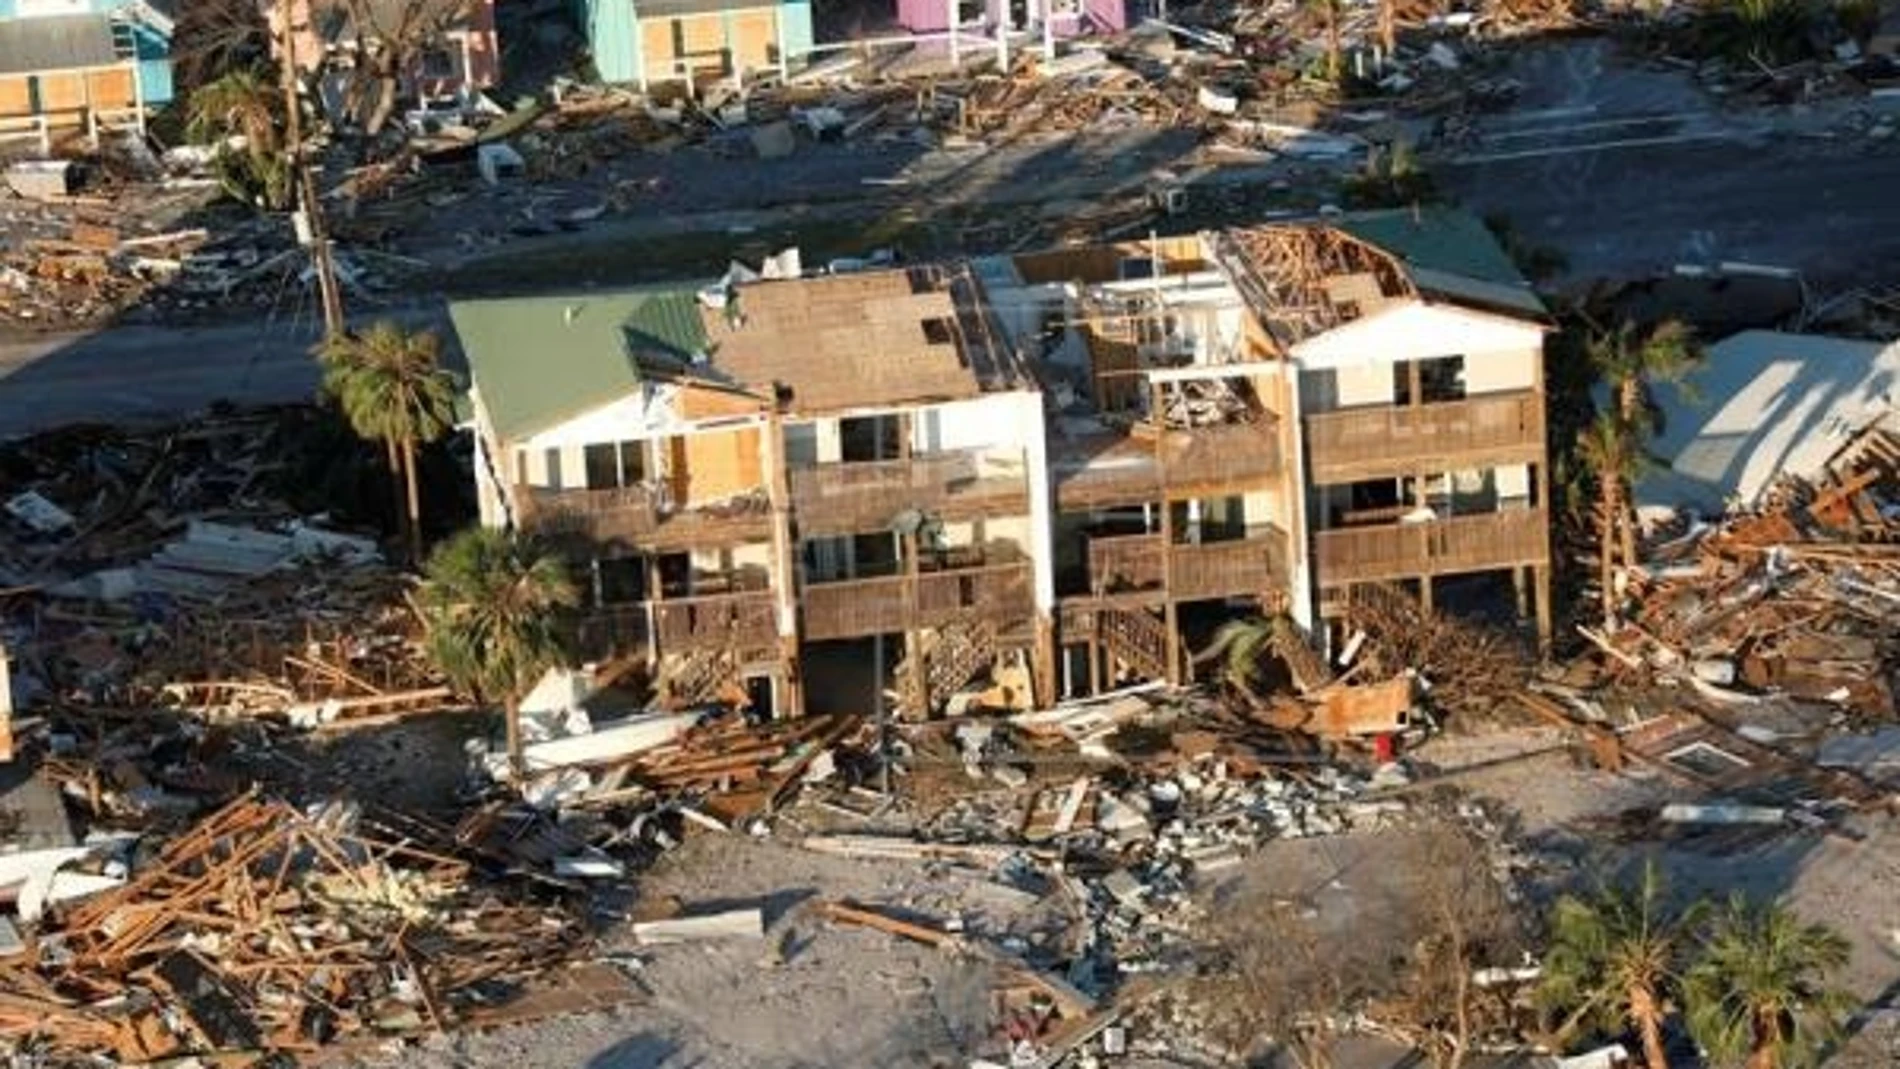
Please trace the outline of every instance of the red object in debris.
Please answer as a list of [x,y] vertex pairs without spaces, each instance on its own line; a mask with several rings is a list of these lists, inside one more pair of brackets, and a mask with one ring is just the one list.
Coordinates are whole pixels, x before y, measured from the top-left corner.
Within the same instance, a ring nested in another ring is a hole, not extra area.
[[1375,757],[1380,764],[1392,762],[1396,756],[1396,736],[1391,733],[1382,733],[1374,737]]

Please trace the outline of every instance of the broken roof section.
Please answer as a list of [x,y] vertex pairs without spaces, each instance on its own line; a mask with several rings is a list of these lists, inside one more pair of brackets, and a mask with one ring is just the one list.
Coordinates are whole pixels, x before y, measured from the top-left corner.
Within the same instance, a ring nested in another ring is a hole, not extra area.
[[1215,256],[1279,347],[1289,351],[1301,342],[1400,302],[1451,303],[1520,318],[1542,320],[1546,309],[1490,232],[1476,218],[1452,209],[1421,208],[1351,214],[1326,219],[1225,230],[1214,238]]
[[758,282],[735,287],[726,310],[705,310],[714,368],[763,396],[782,396],[794,412],[809,414],[968,398],[988,390],[1013,388],[1027,380],[996,325],[977,279],[966,264],[922,266],[801,279]]
[[708,342],[694,290],[668,287],[580,295],[455,302],[450,315],[494,430],[504,441],[525,437],[630,394],[645,381],[670,377],[704,356]]
[[1731,502],[1754,508],[1784,475],[1813,482],[1862,429],[1877,424],[1900,428],[1895,406],[1900,396],[1900,344],[1765,331],[1746,331],[1716,343],[1686,380],[1687,391],[1662,383],[1655,392],[1664,417],[1651,449],[1668,465],[1646,474],[1636,489],[1640,504],[1671,507],[1692,506],[1714,515]]
[[110,17],[104,14],[38,17],[0,21],[0,73],[10,74],[89,69],[113,65],[122,61],[114,44]]
[[737,284],[729,289],[650,288],[599,294],[457,302],[450,313],[492,428],[504,440],[521,439],[626,396],[648,381],[692,381],[782,401],[793,413],[812,414],[961,399],[1029,381],[997,327],[980,285],[965,264]]

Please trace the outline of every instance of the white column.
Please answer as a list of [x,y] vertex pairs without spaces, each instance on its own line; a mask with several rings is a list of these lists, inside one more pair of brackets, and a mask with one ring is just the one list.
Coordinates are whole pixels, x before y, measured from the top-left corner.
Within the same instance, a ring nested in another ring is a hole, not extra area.
[[946,7],[946,24],[953,68],[960,68],[960,45],[958,36],[960,11],[959,0],[944,0]]
[[1024,449],[1029,496],[1029,536],[1033,573],[1034,604],[1040,614],[1053,614],[1056,605],[1053,482],[1048,460],[1045,418],[1041,394],[1025,390],[1019,396],[1016,421],[1017,435]]
[[1055,0],[1040,0],[1044,60],[1052,63],[1056,57],[1055,39],[1053,30],[1054,10]]
[[778,59],[778,69],[781,85],[789,80],[790,70],[789,56],[786,41],[783,4],[774,6],[774,16],[776,47]]
[[1290,441],[1292,448],[1286,452],[1282,463],[1286,473],[1282,485],[1288,487],[1288,510],[1291,520],[1288,530],[1289,590],[1290,613],[1296,623],[1310,634],[1314,632],[1317,622],[1315,610],[1318,587],[1309,551],[1312,542],[1308,512],[1309,491],[1301,474],[1305,471],[1302,405],[1299,369],[1284,364],[1279,373],[1285,376],[1289,410],[1284,417],[1287,429],[1283,442]]

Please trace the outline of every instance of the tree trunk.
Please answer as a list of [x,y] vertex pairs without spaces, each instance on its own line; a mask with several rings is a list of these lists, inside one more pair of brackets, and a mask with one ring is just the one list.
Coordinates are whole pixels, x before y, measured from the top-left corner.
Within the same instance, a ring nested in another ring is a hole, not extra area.
[[1378,34],[1382,50],[1388,61],[1394,60],[1396,49],[1397,17],[1396,6],[1398,0],[1379,0],[1378,13]]
[[1780,1023],[1774,1013],[1758,1013],[1754,1028],[1754,1042],[1747,1064],[1747,1069],[1778,1069],[1779,1060],[1778,1053],[1780,1042]]
[[407,529],[405,525],[407,514],[404,481],[404,468],[398,444],[394,439],[385,439],[386,457],[392,481],[392,490],[395,500],[394,515],[399,536],[407,543],[408,539]]
[[408,524],[408,547],[411,566],[421,564],[422,554],[422,540],[420,531],[419,492],[415,441],[409,438],[402,443],[404,467]]
[[1455,983],[1454,1032],[1451,1038],[1451,1049],[1446,1060],[1446,1069],[1462,1069],[1467,1055],[1472,1030],[1471,1009],[1471,963],[1466,952],[1463,938],[1456,940],[1456,949],[1453,956],[1453,967],[1457,970]]
[[1598,510],[1601,597],[1605,626],[1610,627],[1617,614],[1618,601],[1614,585],[1616,541],[1616,528],[1619,506],[1614,474],[1605,473],[1599,477],[1602,481]]
[[1631,1017],[1638,1027],[1648,1069],[1669,1069],[1661,1034],[1661,1012],[1654,992],[1646,987],[1638,986],[1629,991],[1629,1007]]
[[1327,7],[1326,29],[1327,33],[1327,58],[1329,78],[1335,83],[1339,82],[1342,76],[1342,50],[1340,30],[1341,10],[1336,6],[1337,0],[1325,0]]
[[1619,379],[1617,386],[1619,412],[1626,427],[1636,427],[1644,413],[1642,379],[1639,374],[1631,373]]
[[521,733],[520,698],[511,693],[504,700],[504,708],[507,754],[513,782],[517,793],[524,787],[526,768]]

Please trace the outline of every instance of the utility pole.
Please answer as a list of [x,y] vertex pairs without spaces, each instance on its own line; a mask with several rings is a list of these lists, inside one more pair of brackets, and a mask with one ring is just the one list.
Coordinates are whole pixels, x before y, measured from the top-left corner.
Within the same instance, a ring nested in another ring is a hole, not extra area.
[[339,337],[346,330],[339,286],[329,242],[322,220],[321,207],[312,170],[304,161],[296,52],[296,39],[293,24],[294,0],[280,0],[282,76],[286,113],[289,176],[300,221],[296,228],[298,241],[309,250],[311,266],[318,284],[326,339]]

